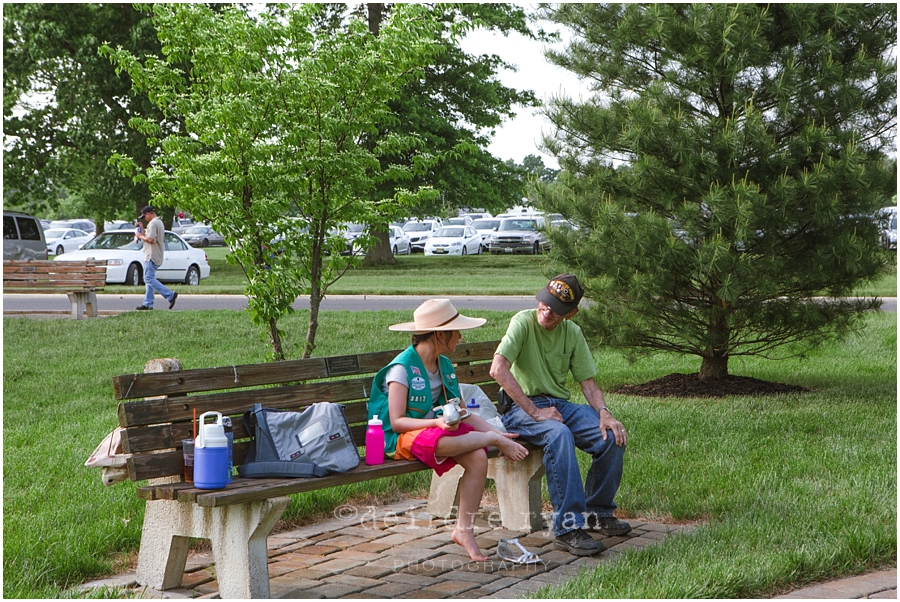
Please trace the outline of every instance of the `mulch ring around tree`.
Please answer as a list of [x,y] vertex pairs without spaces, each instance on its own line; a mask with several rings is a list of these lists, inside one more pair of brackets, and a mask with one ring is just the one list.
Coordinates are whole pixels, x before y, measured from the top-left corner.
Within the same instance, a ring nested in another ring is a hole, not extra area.
[[796,385],[790,385],[747,377],[730,375],[723,379],[708,381],[701,381],[698,373],[686,374],[674,373],[664,377],[636,385],[624,385],[611,392],[619,394],[652,397],[707,397],[775,395],[780,394],[808,392],[812,389]]

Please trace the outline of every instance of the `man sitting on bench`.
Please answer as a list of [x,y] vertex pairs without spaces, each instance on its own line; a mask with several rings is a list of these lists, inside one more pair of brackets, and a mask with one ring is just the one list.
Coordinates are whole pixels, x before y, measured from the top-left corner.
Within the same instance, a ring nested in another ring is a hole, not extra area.
[[[508,396],[513,402],[501,418],[508,432],[519,433],[521,439],[542,447],[549,492],[555,515],[553,525],[556,547],[582,557],[603,552],[604,545],[584,531],[584,526],[597,527],[604,535],[621,535],[630,531],[632,526],[612,516],[617,505],[613,501],[621,480],[627,432],[606,407],[603,394],[593,379],[598,370],[579,326],[570,321],[576,314],[584,291],[574,275],[564,274],[556,277],[536,295],[539,308],[520,312],[514,316],[493,358],[490,374],[502,386],[501,396]],[[570,403],[566,380],[569,371],[580,386],[589,405]],[[576,446],[592,456],[593,460],[583,487],[575,450]]]

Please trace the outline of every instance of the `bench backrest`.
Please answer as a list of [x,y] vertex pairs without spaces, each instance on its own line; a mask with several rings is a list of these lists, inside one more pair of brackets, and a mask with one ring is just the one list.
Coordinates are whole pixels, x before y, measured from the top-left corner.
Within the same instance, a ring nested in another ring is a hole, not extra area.
[[[183,473],[182,440],[193,437],[193,415],[215,410],[232,418],[235,438],[234,462],[237,467],[243,463],[250,445],[249,434],[244,427],[242,417],[255,404],[278,409],[298,410],[317,402],[333,402],[342,404],[356,445],[363,446],[367,417],[367,404],[374,374],[391,361],[402,349],[351,355],[167,372],[121,375],[113,379],[115,398],[125,402],[118,405],[119,425],[124,428],[123,451],[132,455],[128,463],[130,479],[137,480],[179,475]],[[499,341],[460,344],[450,358],[457,367],[457,377],[460,382],[478,384],[491,399],[496,400],[499,387],[489,374],[490,363]]]
[[81,290],[101,288],[105,285],[107,260],[100,261],[92,260],[81,261],[21,260],[3,260],[3,287],[5,293],[13,293],[20,289],[27,289],[27,293],[35,289],[53,288],[54,289]]

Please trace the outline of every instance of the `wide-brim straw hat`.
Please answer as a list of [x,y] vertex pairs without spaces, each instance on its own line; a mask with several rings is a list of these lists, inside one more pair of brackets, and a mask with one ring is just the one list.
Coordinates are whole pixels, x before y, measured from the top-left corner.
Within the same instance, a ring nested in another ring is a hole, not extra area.
[[485,318],[472,318],[461,315],[448,299],[429,299],[420,305],[414,312],[414,321],[389,326],[389,330],[406,332],[423,333],[438,331],[448,331],[470,329],[481,326],[487,322]]

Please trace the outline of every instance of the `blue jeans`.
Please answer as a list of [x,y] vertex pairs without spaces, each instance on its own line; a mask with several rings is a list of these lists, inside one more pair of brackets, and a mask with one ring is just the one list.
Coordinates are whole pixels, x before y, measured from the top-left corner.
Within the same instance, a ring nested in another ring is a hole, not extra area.
[[154,303],[154,291],[159,293],[162,297],[168,301],[172,300],[174,293],[156,279],[156,272],[159,266],[149,260],[144,262],[144,270],[143,274],[145,282],[146,291],[143,303],[144,306],[152,308]]
[[[612,431],[608,431],[606,441],[601,436],[598,414],[592,407],[546,396],[537,396],[530,398],[538,408],[556,407],[564,419],[563,423],[555,420],[535,421],[516,404],[501,418],[508,431],[519,433],[519,438],[542,447],[549,493],[554,510],[553,529],[556,537],[585,526],[586,513],[604,517],[612,517],[617,504],[613,501],[621,480],[625,447],[616,445]],[[575,451],[576,447],[591,455],[593,459],[583,486]]]

